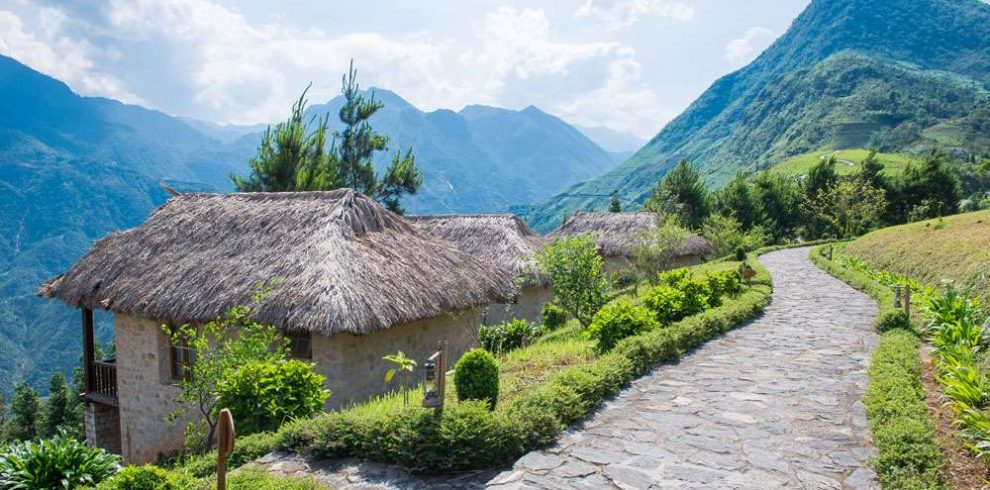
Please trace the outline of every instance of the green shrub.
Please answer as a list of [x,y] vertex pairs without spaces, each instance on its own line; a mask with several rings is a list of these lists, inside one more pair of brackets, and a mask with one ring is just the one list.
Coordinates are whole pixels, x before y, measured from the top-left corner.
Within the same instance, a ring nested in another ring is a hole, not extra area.
[[494,354],[498,354],[506,352],[522,347],[527,340],[536,337],[538,330],[535,325],[521,319],[513,319],[511,322],[492,326],[483,325],[479,330],[479,339],[484,349]]
[[141,466],[130,466],[126,467],[113,477],[100,483],[95,490],[184,490],[193,485],[192,477],[184,473],[171,471],[152,465],[143,465]]
[[912,327],[908,316],[905,311],[898,309],[890,309],[880,313],[875,323],[875,329],[881,333],[896,329],[902,329],[911,330]]
[[567,323],[568,315],[564,309],[551,302],[547,302],[543,307],[541,311],[541,317],[543,325],[547,330],[552,331],[556,330],[562,327]]
[[721,298],[728,296],[737,296],[742,290],[742,282],[738,272],[734,270],[725,270],[709,273],[706,277],[707,284],[712,298],[716,298],[715,303],[711,306],[718,306],[721,302]]
[[643,298],[643,303],[654,315],[657,321],[664,325],[668,325],[685,317],[684,310],[685,294],[681,290],[667,284],[662,284],[649,289],[645,292]]
[[[257,433],[244,436],[238,436],[233,451],[229,457],[228,461],[229,467],[237,467],[260,457],[279,448],[282,440],[282,434],[270,433]],[[217,454],[214,450],[209,452],[197,454],[179,462],[178,468],[196,477],[205,477],[214,473],[216,469]],[[300,419],[298,423],[308,423],[308,420]]]
[[747,253],[744,247],[742,246],[738,246],[735,250],[735,260],[739,262],[745,261],[747,257]]
[[[236,490],[320,490],[327,487],[317,484],[312,477],[301,478],[272,475],[261,469],[249,468],[244,468],[228,474],[228,488]],[[187,487],[191,490],[212,490],[217,488],[216,477],[214,476]]]
[[499,385],[499,379],[498,366],[492,354],[482,349],[474,349],[464,354],[456,364],[454,378],[457,396],[460,401],[473,400],[480,400],[487,401],[490,409],[494,409],[498,401]]
[[596,341],[596,352],[600,354],[611,350],[620,340],[660,326],[651,311],[646,308],[637,305],[627,298],[621,298],[605,306],[596,314],[592,323],[587,330],[590,338]]
[[631,287],[637,284],[639,280],[639,275],[636,270],[623,268],[611,273],[610,276],[611,281],[614,287],[620,290]]
[[663,272],[659,274],[661,284],[666,284],[676,288],[680,289],[684,281],[689,280],[689,274],[688,269],[682,268],[672,270]]
[[120,468],[120,458],[101,449],[90,449],[84,443],[69,436],[62,430],[53,438],[36,442],[27,441],[10,445],[0,455],[0,488],[13,490],[18,489],[48,489],[71,488],[95,485],[115,474]]
[[679,289],[684,293],[683,312],[684,317],[688,317],[702,312],[709,308],[709,304],[711,296],[711,291],[706,283],[696,279],[688,279],[681,282]]
[[314,372],[312,363],[295,360],[277,362],[250,362],[239,367],[220,380],[217,386],[218,406],[228,408],[237,422],[238,433],[246,434],[275,430],[285,422],[297,418],[306,418],[322,411],[323,404],[330,393],[324,389],[324,377]]

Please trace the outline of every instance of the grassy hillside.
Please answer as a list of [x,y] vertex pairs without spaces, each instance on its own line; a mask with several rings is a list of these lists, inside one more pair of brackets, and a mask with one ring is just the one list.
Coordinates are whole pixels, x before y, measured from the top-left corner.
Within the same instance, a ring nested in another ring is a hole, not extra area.
[[930,284],[936,284],[943,280],[950,280],[960,286],[972,288],[985,304],[990,304],[990,217],[990,211],[978,211],[949,217],[882,229],[859,238],[848,246],[847,251],[874,264],[879,269],[891,270]]
[[[790,158],[769,168],[768,171],[772,173],[793,176],[806,175],[817,163],[830,156],[835,156],[838,161],[836,168],[837,173],[841,175],[850,175],[861,171],[861,163],[870,154],[869,150],[861,149],[851,149],[835,151],[819,151],[811,152]],[[877,157],[885,167],[885,174],[889,176],[900,175],[908,165],[915,160],[910,157],[895,153],[878,153]]]

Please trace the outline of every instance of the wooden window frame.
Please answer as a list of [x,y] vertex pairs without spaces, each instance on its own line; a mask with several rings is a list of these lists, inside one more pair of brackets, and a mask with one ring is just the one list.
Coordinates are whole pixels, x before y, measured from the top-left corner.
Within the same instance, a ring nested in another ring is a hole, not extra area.
[[[174,336],[170,334],[168,339],[169,359],[169,379],[174,383],[179,383],[190,380],[192,375],[192,367],[195,362],[196,356],[195,349],[188,346],[188,339],[184,335],[179,337],[177,344]],[[178,352],[180,351],[184,352],[183,359],[179,359]],[[178,328],[170,326],[170,330],[174,333]],[[182,368],[181,375],[179,372],[180,363]]]
[[[313,356],[312,339],[312,333],[308,331],[296,330],[283,330],[282,335],[289,340],[289,357],[295,359],[310,361],[312,361]],[[298,351],[296,342],[303,341],[305,342],[305,352],[303,353]]]

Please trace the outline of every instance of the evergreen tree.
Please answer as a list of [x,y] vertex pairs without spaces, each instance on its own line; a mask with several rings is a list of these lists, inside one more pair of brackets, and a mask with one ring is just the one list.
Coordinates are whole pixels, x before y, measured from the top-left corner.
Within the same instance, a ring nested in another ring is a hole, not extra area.
[[876,150],[871,150],[867,157],[861,163],[861,168],[857,178],[862,182],[867,183],[877,189],[882,189],[886,191],[888,187],[888,183],[883,174],[885,167],[878,157]]
[[7,440],[6,436],[7,432],[6,428],[7,426],[7,421],[8,411],[5,398],[2,393],[0,396],[0,445]]
[[44,404],[44,408],[39,431],[39,435],[44,438],[51,437],[57,434],[59,428],[64,428],[68,431],[75,432],[74,427],[68,427],[72,418],[72,408],[70,404],[70,395],[65,376],[60,372],[54,372],[50,379],[49,394]]
[[708,193],[697,172],[687,160],[682,160],[680,164],[668,173],[661,182],[656,185],[652,195],[644,207],[644,210],[661,214],[677,216],[683,225],[695,230],[699,229],[709,213]]
[[759,223],[760,215],[760,208],[751,185],[745,174],[739,172],[732,181],[720,190],[715,193],[714,199],[716,211],[723,216],[736,219],[744,230],[748,230]]
[[922,219],[953,214],[957,212],[962,193],[959,178],[947,164],[945,154],[934,148],[925,159],[921,166],[910,166],[905,170],[902,195],[906,201],[903,205],[908,209],[909,219]]
[[801,223],[800,205],[802,200],[801,188],[796,181],[783,175],[761,172],[752,179],[754,199],[759,204],[760,223],[772,236],[775,242],[780,242],[793,238],[796,229]]
[[838,180],[838,176],[835,169],[837,161],[834,155],[819,162],[811,169],[804,182],[804,197],[801,203],[806,212],[803,226],[804,232],[808,238],[818,238],[824,235],[829,227],[820,214],[813,212],[809,212],[808,204],[817,202],[818,197],[832,189]]
[[422,173],[416,166],[411,147],[404,153],[397,151],[383,175],[376,174],[373,158],[376,154],[387,149],[388,136],[373,130],[369,122],[370,118],[385,106],[372,95],[368,98],[363,95],[356,80],[357,73],[352,64],[342,80],[342,92],[345,102],[338,115],[344,129],[333,133],[333,141],[328,151],[329,118],[306,118],[307,88],[293,106],[288,120],[266,130],[255,156],[250,162],[251,173],[247,178],[232,174],[231,179],[239,192],[280,192],[330,190],[347,187],[377,199],[393,211],[401,213],[400,197],[405,194],[415,194],[423,183]]
[[11,403],[10,419],[7,424],[7,440],[14,441],[32,440],[38,437],[39,416],[41,412],[41,405],[38,393],[29,385],[25,382],[21,382],[16,388]]
[[613,191],[611,195],[610,202],[609,211],[613,213],[619,213],[622,211],[621,204],[617,191]]

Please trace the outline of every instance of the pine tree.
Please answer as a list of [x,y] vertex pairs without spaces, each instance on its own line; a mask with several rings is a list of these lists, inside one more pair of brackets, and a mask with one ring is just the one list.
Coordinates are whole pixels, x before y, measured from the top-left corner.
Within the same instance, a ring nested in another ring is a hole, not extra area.
[[38,437],[38,418],[41,411],[41,405],[38,393],[29,385],[25,382],[21,382],[15,389],[14,395],[11,401],[11,415],[7,425],[7,439],[11,441],[18,441],[31,440]]
[[622,211],[621,204],[617,191],[613,191],[611,195],[610,200],[609,211],[612,213],[619,213]]
[[392,211],[403,213],[400,201],[402,195],[415,193],[423,184],[422,173],[415,164],[415,158],[410,147],[405,153],[397,151],[381,177],[376,172],[373,159],[377,153],[387,150],[388,136],[373,130],[369,121],[384,105],[372,95],[366,98],[361,92],[352,60],[349,70],[342,78],[342,92],[345,102],[338,115],[344,129],[333,133],[333,140],[328,150],[329,117],[306,119],[307,88],[293,106],[289,119],[266,131],[255,156],[250,162],[251,173],[247,178],[232,174],[231,179],[239,192],[281,192],[330,190],[347,187],[379,200]]
[[44,408],[39,431],[41,437],[50,437],[56,435],[59,428],[71,429],[67,426],[71,420],[70,396],[65,376],[60,372],[54,372],[50,379],[49,390],[49,394],[44,404]]
[[681,224],[695,230],[700,228],[704,220],[709,215],[708,193],[697,172],[687,160],[682,160],[680,164],[668,173],[661,182],[657,184],[649,200],[644,207],[645,211],[677,216]]

